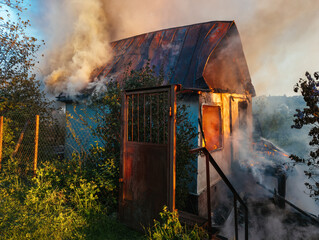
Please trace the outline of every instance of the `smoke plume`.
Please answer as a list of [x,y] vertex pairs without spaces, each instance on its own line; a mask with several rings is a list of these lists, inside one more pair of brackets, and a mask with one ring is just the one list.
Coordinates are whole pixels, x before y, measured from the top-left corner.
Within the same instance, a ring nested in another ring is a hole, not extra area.
[[160,29],[215,20],[235,20],[241,36],[246,57],[254,85],[258,94],[293,94],[292,87],[306,70],[313,71],[318,70],[319,55],[315,53],[319,52],[318,37],[319,18],[316,17],[319,5],[318,1],[307,2],[298,0],[266,0],[262,1],[246,0],[241,1],[231,0],[220,1],[214,0],[155,0],[151,2],[143,0],[92,0],[88,1],[80,0],[53,0],[43,1],[35,0],[36,5],[40,8],[37,18],[42,20],[35,25],[41,27],[50,52],[45,53],[46,63],[42,70],[46,78],[48,88],[54,92],[64,91],[75,92],[86,86],[91,72],[94,68],[106,63],[112,55],[107,42],[143,33]]
[[[111,50],[109,45],[110,37],[110,33],[108,29],[109,23],[106,13],[103,9],[103,3],[98,0],[83,1],[77,0],[70,0],[66,1],[58,1],[61,5],[56,10],[54,4],[50,6],[52,17],[57,25],[61,21],[59,25],[53,27],[53,34],[54,42],[48,43],[55,46],[46,52],[45,82],[48,90],[56,94],[61,92],[65,92],[72,95],[85,88],[90,78],[92,71],[96,68],[106,63],[111,58]],[[58,36],[62,37],[59,39],[54,39]]]

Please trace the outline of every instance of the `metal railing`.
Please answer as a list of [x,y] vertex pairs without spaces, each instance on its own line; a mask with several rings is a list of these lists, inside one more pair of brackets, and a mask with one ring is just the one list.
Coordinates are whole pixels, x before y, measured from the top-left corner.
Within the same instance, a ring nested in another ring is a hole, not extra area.
[[210,194],[210,184],[209,167],[209,163],[211,163],[219,175],[231,191],[233,195],[234,201],[234,207],[235,229],[235,239],[237,240],[238,238],[238,212],[237,201],[241,204],[244,210],[245,232],[245,239],[248,240],[248,208],[233,186],[228,179],[216,162],[209,152],[206,148],[207,147],[203,147],[199,148],[193,149],[190,151],[194,153],[197,152],[203,152],[206,157],[206,169],[207,191],[207,206],[208,226],[208,230],[211,238],[212,227],[211,216]]
[[274,198],[275,199],[279,199],[283,201],[289,205],[303,215],[307,217],[313,221],[318,227],[319,225],[319,218],[316,216],[303,210],[282,196],[278,194],[277,193],[275,188],[274,191],[273,191],[269,189],[265,186],[259,182],[256,182],[256,184],[266,190],[270,193],[273,194]]

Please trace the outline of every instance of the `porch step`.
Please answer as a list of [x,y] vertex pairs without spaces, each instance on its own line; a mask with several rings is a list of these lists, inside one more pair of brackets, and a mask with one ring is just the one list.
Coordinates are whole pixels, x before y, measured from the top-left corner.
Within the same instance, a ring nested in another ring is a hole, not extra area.
[[[179,211],[179,219],[181,223],[191,227],[195,226],[197,223],[197,226],[202,227],[207,229],[208,223],[207,219],[187,212]],[[228,239],[224,237],[219,235],[218,234],[220,230],[220,228],[216,226],[212,226],[212,236],[211,240],[226,240]]]
[[213,236],[212,240],[227,240],[229,239],[219,235],[214,235],[216,236]]
[[206,218],[201,217],[197,215],[182,211],[179,211],[179,218],[180,222],[186,224],[188,226],[195,226],[196,224],[200,227],[204,227],[205,228],[207,226],[208,222]]

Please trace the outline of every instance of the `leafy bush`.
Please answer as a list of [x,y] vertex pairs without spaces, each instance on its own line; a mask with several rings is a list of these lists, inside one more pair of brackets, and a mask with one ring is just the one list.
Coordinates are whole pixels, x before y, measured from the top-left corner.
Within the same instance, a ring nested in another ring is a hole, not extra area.
[[[114,217],[109,217],[109,212],[99,197],[101,187],[99,181],[103,182],[103,180],[97,180],[96,182],[86,178],[86,174],[78,167],[78,160],[75,155],[75,158],[66,162],[52,161],[43,163],[38,172],[37,177],[33,178],[29,176],[23,178],[15,172],[17,168],[16,163],[12,161],[6,163],[6,171],[0,172],[0,225],[1,239],[111,239],[143,239],[140,234],[130,230],[116,221]],[[104,167],[102,167],[101,173],[102,175]],[[109,189],[105,185],[104,189]]]
[[89,155],[89,161],[93,166],[86,168],[85,173],[86,178],[90,179],[96,183],[99,190],[98,195],[100,197],[100,201],[103,205],[109,212],[113,212],[117,209],[118,187],[119,169],[115,159],[113,158],[108,158],[104,147],[100,147],[97,145],[92,148]]
[[296,93],[300,91],[305,103],[306,103],[306,107],[301,110],[296,108],[296,112],[294,115],[294,124],[290,127],[300,129],[306,126],[310,127],[308,134],[310,137],[309,145],[311,150],[308,152],[308,156],[304,157],[300,157],[294,154],[289,157],[297,163],[300,163],[306,165],[308,169],[304,171],[305,175],[309,180],[305,181],[305,186],[308,188],[310,197],[314,198],[317,201],[319,201],[319,138],[319,129],[318,125],[319,121],[318,115],[319,109],[319,72],[315,72],[313,78],[310,73],[306,71],[306,79],[300,79],[298,83],[294,86],[294,90]]
[[79,239],[80,237],[78,230],[85,225],[85,218],[75,211],[73,207],[69,204],[64,190],[58,185],[59,179],[54,173],[58,170],[52,165],[48,165],[43,168],[40,168],[37,177],[32,179],[22,179],[17,175],[7,171],[0,174],[0,193],[1,197],[0,220],[0,229],[3,239]]
[[182,226],[178,218],[178,213],[176,210],[172,212],[168,211],[167,207],[164,206],[163,210],[160,214],[160,221],[154,220],[154,226],[147,229],[146,234],[147,239],[152,240],[198,240],[203,239],[208,237],[207,233],[201,228],[196,225],[192,228],[188,229],[186,226]]
[[[88,235],[90,239],[94,238],[94,233],[116,235],[110,232],[110,226],[106,233],[101,225],[103,222],[109,226],[118,225],[115,219],[109,219],[110,208],[106,207],[111,203],[104,204],[106,199],[99,199],[99,195],[101,191],[111,192],[114,188],[112,182],[104,181],[105,179],[109,178],[108,171],[112,170],[112,161],[103,163],[90,173],[80,168],[78,164],[78,156],[74,155],[73,159],[63,162],[54,160],[45,162],[39,167],[36,178],[29,176],[22,178],[16,172],[18,168],[14,159],[6,163],[6,171],[0,172],[0,230],[4,239],[85,239]],[[114,205],[114,199],[111,194],[109,201]],[[123,238],[130,239],[125,237],[127,230],[123,230]],[[98,156],[94,152],[91,156]],[[126,229],[123,225],[122,228]]]
[[13,120],[6,118],[4,118],[3,131],[4,135],[3,133],[3,147],[2,158],[8,158],[12,153],[14,149],[14,140],[13,142],[14,137],[14,133],[12,129],[11,130],[10,125],[12,121]]

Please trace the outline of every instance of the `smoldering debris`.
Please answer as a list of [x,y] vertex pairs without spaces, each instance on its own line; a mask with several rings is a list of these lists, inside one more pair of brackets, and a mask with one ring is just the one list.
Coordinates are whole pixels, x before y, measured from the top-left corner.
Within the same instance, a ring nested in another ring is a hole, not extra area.
[[[301,166],[295,166],[290,158],[288,153],[278,147],[267,139],[255,137],[252,143],[249,138],[246,138],[239,132],[234,140],[234,147],[239,150],[238,158],[234,165],[231,177],[231,181],[235,187],[242,195],[249,208],[249,229],[250,239],[319,239],[319,228],[318,221],[319,207],[318,203],[307,195],[304,183],[306,180]],[[227,220],[222,230],[221,235],[230,238],[234,236],[234,224],[232,214]],[[285,178],[285,190],[283,198],[277,197],[281,177]],[[244,227],[243,220],[240,220],[240,236],[244,239]],[[286,203],[283,199],[287,199],[293,205],[287,204],[282,205],[278,202]]]
[[[291,209],[281,209],[275,206],[270,198],[268,199],[256,199],[248,201],[249,215],[249,239],[260,240],[277,240],[279,239],[284,240],[307,239],[319,239],[319,226],[314,224],[301,214]],[[233,211],[222,229],[220,234],[231,239],[234,235]],[[239,215],[239,239],[244,239],[243,216]]]
[[[288,204],[282,209],[278,204],[278,199],[274,193],[277,188],[277,184],[276,177],[272,176],[263,176],[263,187],[258,183],[259,177],[245,165],[244,169],[239,163],[232,173],[231,180],[237,190],[241,192],[241,195],[248,207],[249,211],[249,238],[258,240],[261,239],[293,239],[318,239],[319,235],[319,227],[318,222],[311,219],[317,219],[316,215],[312,215],[318,207],[313,199],[301,192],[295,191],[287,186],[287,196],[290,200],[293,196],[294,201],[299,198],[300,202],[293,202],[313,218],[309,218]],[[234,235],[234,219],[233,210],[221,230],[220,235],[227,237],[231,240]],[[244,220],[243,211],[239,209],[239,233],[240,239],[244,239]],[[287,180],[294,181],[290,175]],[[259,169],[258,174],[264,172]]]

